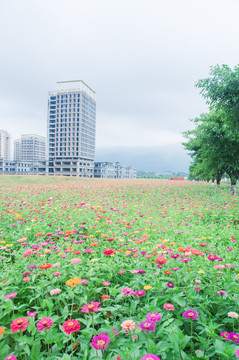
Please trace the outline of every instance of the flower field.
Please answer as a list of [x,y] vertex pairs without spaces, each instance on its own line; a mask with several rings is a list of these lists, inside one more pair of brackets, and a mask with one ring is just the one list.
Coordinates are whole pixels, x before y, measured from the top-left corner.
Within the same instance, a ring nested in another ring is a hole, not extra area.
[[228,186],[224,184],[220,190],[211,184],[160,180],[133,180],[20,177],[0,177],[1,206],[0,213],[0,259],[1,263],[0,284],[0,360],[87,359],[135,360],[226,359],[232,360],[239,357],[239,211],[238,196],[231,197]]

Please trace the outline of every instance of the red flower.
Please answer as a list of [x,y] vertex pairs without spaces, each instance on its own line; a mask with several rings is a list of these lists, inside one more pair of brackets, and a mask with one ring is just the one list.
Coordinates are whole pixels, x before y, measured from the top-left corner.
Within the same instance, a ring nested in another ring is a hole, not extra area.
[[155,263],[162,264],[166,264],[167,263],[167,259],[163,256],[159,256],[159,257],[155,259]]
[[30,320],[27,318],[19,318],[11,322],[11,328],[12,332],[16,332],[20,330],[22,331],[26,330],[26,326],[29,326],[30,325],[28,321]]
[[105,249],[103,253],[105,254],[103,255],[107,255],[107,256],[115,254],[115,251],[113,249],[109,248],[110,249]]
[[38,268],[43,269],[48,269],[52,267],[52,265],[48,263],[42,265]]
[[105,299],[110,299],[110,296],[108,295],[102,295],[102,297],[101,298],[103,302]]
[[77,320],[71,319],[70,319],[65,322],[64,321],[63,328],[63,329],[66,334],[71,334],[72,332],[76,332],[81,329],[80,324]]

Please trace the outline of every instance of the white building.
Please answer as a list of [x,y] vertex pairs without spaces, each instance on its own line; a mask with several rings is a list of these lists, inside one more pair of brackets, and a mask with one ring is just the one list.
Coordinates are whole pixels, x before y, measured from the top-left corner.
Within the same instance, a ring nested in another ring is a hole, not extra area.
[[11,143],[10,145],[11,140],[11,136],[10,135],[7,131],[3,130],[0,130],[0,158],[4,159],[5,160],[10,160],[11,153],[10,148],[11,150]]
[[29,161],[32,162],[38,161],[42,161],[46,159],[46,141],[45,137],[39,135],[31,134],[23,134],[25,135],[21,135],[20,148],[20,160],[23,162]]
[[137,171],[136,168],[130,166],[122,165],[118,162],[114,163],[108,162],[95,162],[94,165],[94,177],[97,178],[122,178],[135,179],[137,175]]
[[16,139],[14,142],[14,160],[16,161],[20,161],[21,159],[21,139],[19,138],[20,139]]
[[74,81],[58,82],[56,91],[49,92],[48,105],[48,140],[47,138],[49,167],[48,171],[49,175],[61,175],[72,176],[93,177],[95,150],[95,131],[96,105],[95,92],[87,85],[82,80]]
[[46,175],[46,170],[47,166],[46,161],[42,161],[28,162],[12,160],[11,161],[0,159],[0,174],[17,175]]

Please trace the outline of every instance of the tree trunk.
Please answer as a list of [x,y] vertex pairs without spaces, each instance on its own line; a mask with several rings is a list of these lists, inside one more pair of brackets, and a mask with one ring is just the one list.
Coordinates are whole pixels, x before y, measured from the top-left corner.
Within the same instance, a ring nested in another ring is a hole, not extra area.
[[221,177],[222,176],[217,176],[216,179],[217,187],[220,187]]
[[231,189],[230,190],[232,195],[236,195],[236,181],[231,180]]

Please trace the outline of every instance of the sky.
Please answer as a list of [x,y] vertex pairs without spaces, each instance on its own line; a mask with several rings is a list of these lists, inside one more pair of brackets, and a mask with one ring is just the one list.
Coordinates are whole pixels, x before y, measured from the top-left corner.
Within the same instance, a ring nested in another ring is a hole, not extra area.
[[126,0],[0,0],[0,66],[1,70],[0,93],[0,129],[6,129],[12,136],[12,142],[22,134],[32,133],[46,136],[47,128],[47,108],[48,92],[56,89],[56,81],[83,80],[96,92],[96,161],[118,161],[127,165],[136,166],[139,170],[160,172],[167,171],[187,171],[191,160],[181,144],[183,140],[182,132],[192,128],[189,120],[207,111],[207,107],[194,83],[209,76],[210,66],[226,64],[232,67],[237,66],[239,57],[238,36],[239,0]]

